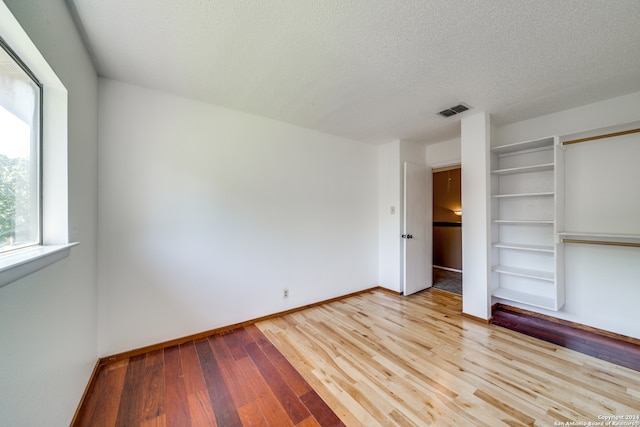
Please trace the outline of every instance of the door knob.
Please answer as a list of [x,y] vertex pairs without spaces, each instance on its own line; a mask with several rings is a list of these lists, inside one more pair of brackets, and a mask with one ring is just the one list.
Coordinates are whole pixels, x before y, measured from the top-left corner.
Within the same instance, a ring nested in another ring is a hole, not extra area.
[[407,239],[411,239],[414,237],[410,234],[404,234],[400,237]]

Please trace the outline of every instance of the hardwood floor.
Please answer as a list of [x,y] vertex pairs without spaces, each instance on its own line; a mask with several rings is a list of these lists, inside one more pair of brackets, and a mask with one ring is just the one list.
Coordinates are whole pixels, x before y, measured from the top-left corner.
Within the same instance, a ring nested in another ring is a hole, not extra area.
[[592,331],[570,327],[565,324],[529,315],[515,309],[504,306],[499,306],[494,310],[492,323],[545,341],[549,342],[604,360],[635,370],[640,372],[640,345],[608,336]]
[[527,426],[553,426],[557,422],[595,423],[602,420],[597,416],[640,415],[640,372],[604,361],[493,325],[487,325],[461,316],[461,297],[448,292],[430,290],[406,297],[375,291],[261,322],[256,325],[104,365],[78,414],[77,426],[232,426],[236,425],[359,426],[397,425],[402,426]]
[[303,427],[344,425],[335,414],[254,325],[226,333],[133,357],[103,366],[78,415],[76,426],[221,426],[296,426]]
[[598,416],[617,415],[640,415],[640,373],[493,325],[487,325],[461,317],[461,297],[445,292],[429,290],[410,297],[400,297],[377,291],[263,322],[257,325],[348,426],[407,425],[467,426],[528,425],[553,426],[555,422],[600,422]]

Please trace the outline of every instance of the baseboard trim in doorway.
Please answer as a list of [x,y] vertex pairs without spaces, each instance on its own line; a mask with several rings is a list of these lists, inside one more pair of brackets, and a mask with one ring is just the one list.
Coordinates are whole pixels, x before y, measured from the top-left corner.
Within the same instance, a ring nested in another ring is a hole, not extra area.
[[439,269],[453,272],[462,273],[463,271],[459,269],[456,269],[448,267],[433,265],[433,268],[435,268]]

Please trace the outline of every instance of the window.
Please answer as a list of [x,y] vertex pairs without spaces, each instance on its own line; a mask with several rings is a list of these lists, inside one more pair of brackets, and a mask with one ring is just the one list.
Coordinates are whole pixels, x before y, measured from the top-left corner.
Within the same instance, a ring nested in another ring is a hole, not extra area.
[[68,96],[67,89],[3,1],[0,1],[0,109],[0,156],[7,169],[0,172],[0,191],[5,197],[0,202],[0,217],[4,222],[0,229],[0,288],[69,256],[71,248],[78,244],[69,241],[68,188]]
[[0,253],[35,245],[41,244],[41,175],[40,146],[41,134],[42,88],[39,82],[11,49],[0,38]]

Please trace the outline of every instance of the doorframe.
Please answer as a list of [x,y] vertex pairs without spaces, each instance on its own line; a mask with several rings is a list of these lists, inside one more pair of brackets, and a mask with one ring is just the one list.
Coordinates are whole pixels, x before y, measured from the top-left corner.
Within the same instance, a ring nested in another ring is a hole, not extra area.
[[[432,173],[443,172],[456,169],[460,169],[461,177],[461,199],[460,201],[462,210],[464,211],[464,208],[462,206],[462,193],[464,190],[462,187],[462,163],[461,158],[459,158],[431,164],[432,169]],[[461,242],[462,257],[464,253],[464,242]],[[462,267],[459,272],[463,273]],[[433,247],[431,251],[436,251]],[[432,194],[434,194],[433,189],[432,190]],[[432,240],[432,246],[433,244],[433,238]],[[458,271],[454,269],[450,270]],[[464,297],[464,294],[461,295]]]

